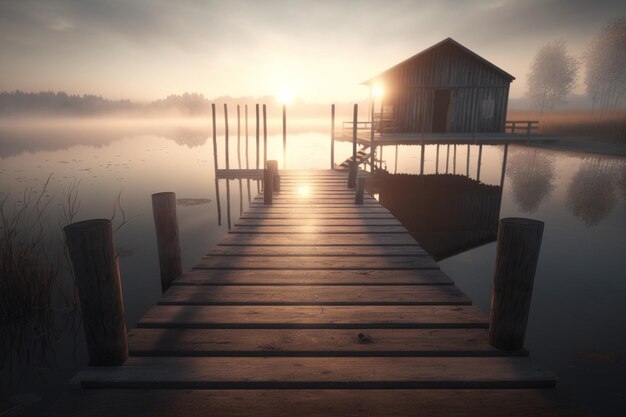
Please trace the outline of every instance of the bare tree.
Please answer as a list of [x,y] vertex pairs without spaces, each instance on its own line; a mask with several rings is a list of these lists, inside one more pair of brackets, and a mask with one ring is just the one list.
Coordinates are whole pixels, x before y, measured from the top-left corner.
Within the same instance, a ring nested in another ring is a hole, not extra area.
[[579,66],[579,62],[573,56],[568,53],[565,40],[556,40],[547,43],[539,50],[531,66],[528,76],[528,89],[527,94],[531,101],[534,107],[539,108],[542,114],[545,109],[556,107],[558,104],[565,103],[575,85]]
[[626,94],[626,18],[619,18],[608,23],[605,27],[590,43],[584,57],[586,69],[586,76],[585,80],[587,91],[593,102],[594,109],[613,110],[620,106]]

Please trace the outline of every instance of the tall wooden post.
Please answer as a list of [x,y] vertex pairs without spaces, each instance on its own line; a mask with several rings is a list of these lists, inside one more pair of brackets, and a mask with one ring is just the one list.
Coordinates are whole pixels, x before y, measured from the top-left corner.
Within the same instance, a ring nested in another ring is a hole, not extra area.
[[358,169],[357,160],[357,134],[358,112],[358,104],[354,104],[353,111],[353,118],[352,141],[352,159],[349,172],[348,179],[348,188],[356,188],[356,177]]
[[273,201],[273,192],[274,184],[273,186],[274,177],[277,173],[278,161],[274,160],[269,160],[266,164],[264,171],[264,204],[271,205]]
[[215,191],[216,195],[218,219],[218,225],[222,226],[221,225],[221,208],[219,186],[219,181],[217,176],[218,166],[217,143],[216,118],[216,107],[215,103],[212,103],[212,125],[213,147],[214,168],[215,174]]
[[283,104],[282,113],[282,120],[283,124],[282,124],[283,146],[283,169],[286,169],[286,164],[287,160],[286,158],[287,146],[286,125],[286,104]]
[[258,170],[260,167],[260,123],[259,108],[259,104],[256,104],[256,169]]
[[334,170],[335,164],[334,160],[335,146],[335,136],[334,138],[335,132],[335,104],[331,104],[331,134],[330,155],[330,168]]
[[480,181],[480,177],[482,158],[482,145],[483,144],[479,145],[479,149],[477,165],[477,181]]
[[375,99],[371,93],[371,87],[370,89],[371,105],[371,109],[370,119],[371,123],[370,130],[370,171],[372,172],[374,171],[375,155],[375,123],[374,118],[375,118],[374,114],[375,108]]
[[168,289],[175,278],[182,274],[182,267],[178,227],[176,212],[176,195],[172,192],[162,192],[160,193],[152,194],[152,200],[153,214],[156,231],[161,277],[161,283],[162,293]]
[[119,270],[114,247],[114,239],[111,222],[107,219],[97,219],[73,223],[64,227],[66,242],[78,290],[90,363],[93,366],[118,366],[124,363],[128,356],[128,352],[124,308]]
[[241,124],[240,109],[240,105],[237,105],[237,150],[238,168],[241,169],[241,143],[240,145],[241,137]]
[[522,218],[505,218],[500,221],[499,229],[490,314],[489,343],[496,348],[507,350],[517,350],[523,348],[525,335],[529,313],[535,272],[540,251],[544,222]]
[[229,131],[228,114],[227,105],[228,104],[224,103],[224,109],[225,131],[225,162],[226,168],[228,171],[229,167]]
[[358,178],[357,179],[356,189],[355,200],[355,204],[360,205],[362,205],[364,202],[365,179],[366,178],[360,177]]
[[[248,105],[246,104],[244,108],[245,126],[245,145],[246,165],[246,169],[249,169],[249,145],[248,141],[249,137],[248,124]],[[248,182],[249,184],[249,179]]]
[[266,104],[263,104],[263,109],[262,107],[263,113],[263,145],[264,149],[263,166],[264,170],[267,166],[267,119]]

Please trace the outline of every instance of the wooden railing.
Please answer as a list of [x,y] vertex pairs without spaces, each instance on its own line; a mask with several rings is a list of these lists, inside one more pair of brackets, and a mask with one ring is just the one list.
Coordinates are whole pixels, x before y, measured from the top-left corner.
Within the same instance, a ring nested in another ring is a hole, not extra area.
[[507,120],[505,123],[505,132],[508,132],[512,134],[524,134],[530,136],[533,130],[537,130],[539,127],[539,121],[523,120]]

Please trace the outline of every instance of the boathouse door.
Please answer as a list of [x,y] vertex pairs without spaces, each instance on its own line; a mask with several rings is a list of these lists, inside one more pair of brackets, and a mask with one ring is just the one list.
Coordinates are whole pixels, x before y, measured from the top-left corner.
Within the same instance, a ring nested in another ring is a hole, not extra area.
[[444,133],[448,132],[449,109],[451,100],[451,90],[435,90],[433,106],[432,133]]

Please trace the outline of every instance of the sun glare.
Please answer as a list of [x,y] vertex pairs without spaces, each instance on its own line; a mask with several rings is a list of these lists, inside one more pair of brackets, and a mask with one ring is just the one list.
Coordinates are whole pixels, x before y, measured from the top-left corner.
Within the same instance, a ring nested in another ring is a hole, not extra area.
[[297,191],[299,196],[303,197],[307,197],[308,196],[310,192],[310,188],[307,186],[300,186]]
[[384,91],[382,85],[378,84],[377,84],[372,87],[372,95],[375,97],[380,97],[382,96]]
[[281,90],[277,96],[278,101],[282,104],[290,104],[293,100],[293,95],[290,91],[286,90]]

